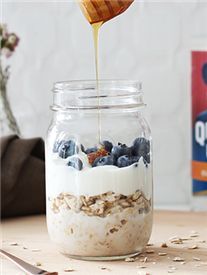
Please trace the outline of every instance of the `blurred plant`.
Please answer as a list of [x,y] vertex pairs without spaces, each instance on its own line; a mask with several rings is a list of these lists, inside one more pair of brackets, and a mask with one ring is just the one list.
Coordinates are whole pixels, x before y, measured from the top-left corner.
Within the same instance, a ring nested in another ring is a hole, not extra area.
[[6,66],[4,67],[2,63],[4,58],[10,58],[13,53],[19,42],[19,39],[15,33],[9,33],[7,30],[7,26],[4,24],[0,24],[0,40],[1,44],[0,49],[0,101],[2,109],[1,120],[1,127],[2,127],[4,120],[3,116],[6,115],[7,125],[11,132],[20,135],[20,131],[16,120],[11,109],[7,94],[7,84],[9,77],[9,71],[10,67]]

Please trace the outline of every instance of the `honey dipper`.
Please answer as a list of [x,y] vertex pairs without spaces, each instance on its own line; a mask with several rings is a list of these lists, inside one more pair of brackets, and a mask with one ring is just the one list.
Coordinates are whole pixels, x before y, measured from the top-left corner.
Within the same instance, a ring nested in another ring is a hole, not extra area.
[[78,0],[80,7],[90,24],[94,24],[99,22],[103,22],[103,23],[122,13],[131,5],[134,0]]

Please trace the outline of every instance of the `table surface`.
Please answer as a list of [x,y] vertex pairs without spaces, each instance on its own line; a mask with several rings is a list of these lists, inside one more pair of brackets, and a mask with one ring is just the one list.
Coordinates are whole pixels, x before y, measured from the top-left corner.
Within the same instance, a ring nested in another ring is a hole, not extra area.
[[[151,246],[147,246],[145,252],[140,255],[134,262],[119,261],[103,262],[97,262],[81,261],[68,258],[57,252],[54,246],[50,241],[47,232],[45,216],[34,216],[17,218],[4,220],[2,223],[2,248],[15,255],[32,264],[41,264],[41,268],[51,271],[56,271],[61,275],[67,274],[82,275],[111,274],[126,275],[155,275],[170,274],[170,273],[183,275],[198,274],[202,275],[207,274],[207,213],[178,212],[162,211],[155,211],[153,231],[150,242]],[[1,258],[2,265],[1,266],[2,275],[23,275],[24,273],[16,268],[12,263],[5,259]],[[172,242],[171,237],[185,238],[182,244],[176,244]],[[183,262],[173,261],[175,257],[184,258]],[[160,247],[163,242],[167,244],[167,248]],[[163,252],[167,255],[158,255]]]

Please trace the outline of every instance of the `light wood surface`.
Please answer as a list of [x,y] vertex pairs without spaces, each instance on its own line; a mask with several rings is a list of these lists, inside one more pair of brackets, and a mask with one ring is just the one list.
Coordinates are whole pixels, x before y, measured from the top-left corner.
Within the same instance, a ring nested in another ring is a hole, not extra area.
[[[131,275],[144,275],[148,274],[152,275],[173,274],[187,275],[196,274],[203,275],[207,274],[207,213],[172,212],[166,211],[156,211],[154,217],[154,223],[152,236],[150,241],[153,245],[146,248],[148,250],[153,250],[155,253],[144,253],[137,258],[134,262],[117,261],[111,262],[93,262],[81,261],[70,259],[62,255],[58,252],[50,241],[47,232],[45,220],[45,216],[36,216],[3,220],[2,225],[3,249],[15,255],[32,264],[40,263],[42,268],[51,271],[58,271],[60,275],[72,274],[76,275],[99,275],[104,274]],[[2,268],[1,266],[2,275],[23,275],[23,273],[5,259],[2,258]],[[175,236],[189,239],[183,241],[183,244],[177,244],[171,243],[170,238]],[[184,259],[184,263],[172,261],[176,257],[180,257]],[[167,243],[168,247],[164,248],[160,247],[163,242]],[[167,254],[159,257],[160,251]],[[194,247],[195,244],[199,248],[189,249]],[[146,263],[141,262],[146,258],[147,257]],[[68,272],[64,271],[68,269]]]

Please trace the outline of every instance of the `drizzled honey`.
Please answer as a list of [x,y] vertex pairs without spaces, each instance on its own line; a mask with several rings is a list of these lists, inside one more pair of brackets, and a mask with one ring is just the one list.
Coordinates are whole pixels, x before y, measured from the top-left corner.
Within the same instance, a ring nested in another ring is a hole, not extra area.
[[97,22],[99,23],[94,23],[92,24],[93,32],[94,45],[95,53],[95,59],[96,77],[96,85],[98,109],[98,137],[99,145],[101,142],[101,121],[100,104],[100,100],[99,83],[99,77],[98,54],[98,44],[99,30],[103,22]]
[[98,40],[100,27],[107,21],[119,15],[125,11],[132,3],[135,0],[78,0],[81,9],[86,18],[91,25],[93,30],[93,34],[95,53],[96,80],[97,99],[98,111],[98,139],[99,145],[101,142],[101,123],[100,100],[99,85],[98,52]]

